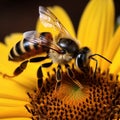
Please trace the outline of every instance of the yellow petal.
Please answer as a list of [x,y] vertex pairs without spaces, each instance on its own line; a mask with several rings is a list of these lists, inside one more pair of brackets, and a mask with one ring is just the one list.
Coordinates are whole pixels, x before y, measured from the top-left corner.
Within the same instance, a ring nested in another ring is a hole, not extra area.
[[6,118],[0,119],[1,120],[31,120],[31,118],[19,117],[15,117],[13,118]]
[[[112,61],[112,65],[110,66],[114,66],[114,65],[115,63],[116,64],[113,59],[116,59],[117,57],[117,59],[120,57],[118,57],[120,53],[117,52],[118,49],[119,49],[120,43],[120,26],[119,26],[116,31],[114,35],[110,41],[110,42],[107,49],[106,48],[104,56],[110,60]],[[101,63],[106,65],[100,67],[102,67],[102,70],[104,70],[109,67],[110,64],[109,63],[105,63],[105,61],[101,61],[103,62]],[[116,56],[114,55],[117,53],[117,56]],[[117,70],[117,66],[115,65],[115,66]],[[114,58],[114,56],[116,57]]]
[[0,75],[0,86],[1,84],[0,89],[0,98],[6,98],[10,99],[8,98],[19,100],[27,101],[28,99],[28,97],[26,93],[30,90],[27,91],[25,88],[25,87],[18,83],[13,80],[11,80],[3,79]]
[[[111,65],[110,66],[110,72],[116,74],[120,71],[120,45],[119,48],[116,53],[113,60]],[[119,40],[120,42],[120,39]],[[112,48],[112,50],[113,50],[113,49]]]
[[114,9],[113,0],[91,0],[88,4],[82,16],[78,29],[78,39],[82,41],[83,46],[88,46],[92,49],[93,53],[97,53],[102,54],[104,49],[106,49],[107,46],[109,41],[112,36],[114,28]]
[[[37,72],[37,68],[39,67],[38,63],[37,66],[34,62],[34,64],[28,64],[28,65],[24,72],[17,76],[13,78],[7,78],[8,81],[8,79],[15,82],[16,82],[16,83],[21,85],[22,86],[26,87],[26,89],[34,89],[36,87],[37,83],[37,78],[36,76]],[[5,74],[12,76],[14,71],[20,64],[21,63],[17,63],[15,68],[14,66],[13,66],[10,64],[14,64],[15,63],[11,63],[7,62],[9,63],[5,68],[5,64],[0,65],[1,66],[0,71],[1,79],[0,81],[2,85],[2,81],[5,85],[6,83],[4,82],[8,82],[3,78],[1,77]],[[11,66],[13,67],[11,69]]]
[[3,106],[10,107],[21,106],[21,107],[27,104],[28,104],[28,102],[19,100],[12,99],[0,98],[0,106],[2,107]]
[[89,38],[90,37],[90,35],[92,35],[87,33],[90,33],[92,29],[91,30],[91,26],[90,26],[94,18],[94,11],[96,11],[97,7],[96,8],[96,3],[92,0],[91,0],[87,6],[86,7],[82,15],[81,19],[79,23],[77,37],[81,42],[82,46],[86,46],[87,45],[89,40],[90,40],[90,38],[88,39],[86,38],[89,34]]
[[105,52],[105,54],[108,58],[112,60],[114,56],[117,51],[118,47],[119,49],[120,43],[120,26],[119,26],[116,31],[114,35],[109,43],[108,47]]
[[[50,9],[55,15],[58,19],[59,21],[60,19],[60,21],[65,27],[73,37],[75,37],[75,33],[74,28],[69,16],[68,15],[65,11],[64,9],[59,6],[55,6],[53,7],[48,7],[48,9]],[[36,27],[37,31],[41,32],[42,31],[48,31],[54,34],[55,31],[51,28],[52,29],[48,29],[43,26],[42,25],[40,22],[40,20],[38,20],[37,25]]]
[[15,34],[11,34],[5,37],[5,41],[6,45],[10,48],[9,49],[19,41],[23,38],[23,34],[21,33],[13,33]]
[[6,118],[19,117],[19,118],[22,117],[29,117],[32,115],[30,114],[29,114],[25,107],[18,107],[20,106],[16,107],[1,107],[0,105],[0,120],[2,118]]

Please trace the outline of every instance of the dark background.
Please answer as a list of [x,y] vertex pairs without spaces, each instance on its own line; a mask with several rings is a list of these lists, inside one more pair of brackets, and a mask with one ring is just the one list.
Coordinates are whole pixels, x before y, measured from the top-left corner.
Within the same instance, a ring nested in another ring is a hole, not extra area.
[[[75,28],[77,30],[78,23],[81,15],[86,5],[89,0],[71,0],[67,1],[63,0],[1,0],[0,3],[0,41],[3,41],[5,36],[11,34],[9,33],[18,32],[24,32],[26,31],[35,29],[36,23],[38,16],[38,7],[39,5],[48,6],[60,5],[61,6],[66,10],[71,18]],[[115,1],[116,13],[116,18],[119,14],[120,16],[120,0],[113,0]]]

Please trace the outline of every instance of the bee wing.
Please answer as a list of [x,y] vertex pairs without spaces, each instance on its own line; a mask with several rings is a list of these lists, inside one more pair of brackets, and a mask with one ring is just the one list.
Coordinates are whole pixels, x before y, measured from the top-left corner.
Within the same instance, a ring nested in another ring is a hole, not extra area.
[[39,34],[38,32],[34,31],[28,31],[23,33],[23,38],[27,39],[30,40],[28,39],[33,39],[37,37]]
[[38,32],[34,31],[26,31],[28,32],[24,32],[23,35],[24,39],[26,39],[30,42],[29,43],[33,44],[37,44],[39,46],[44,46],[50,48],[48,49],[53,49],[55,51],[59,53],[62,53],[63,52],[59,46],[52,41],[50,41],[45,38],[41,40],[40,35]]
[[[39,43],[40,39],[39,37],[40,35],[38,32],[33,30],[34,31],[28,31],[23,33],[23,38],[28,40],[30,43],[35,43],[33,44],[38,43]],[[45,39],[44,41],[46,41]]]
[[39,9],[39,17],[42,24],[46,27],[54,28],[58,30],[59,32],[60,30],[61,37],[65,36],[66,37],[72,38],[70,34],[62,24],[52,12],[46,8],[42,6],[40,6]]

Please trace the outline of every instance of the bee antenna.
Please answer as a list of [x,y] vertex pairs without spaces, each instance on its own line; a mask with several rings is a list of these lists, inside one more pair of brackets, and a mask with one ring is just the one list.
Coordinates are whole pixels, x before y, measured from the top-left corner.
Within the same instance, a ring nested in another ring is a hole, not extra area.
[[112,62],[103,56],[99,54],[93,54],[89,56],[89,59],[95,57],[93,56],[98,56],[104,59],[110,63],[112,64]]

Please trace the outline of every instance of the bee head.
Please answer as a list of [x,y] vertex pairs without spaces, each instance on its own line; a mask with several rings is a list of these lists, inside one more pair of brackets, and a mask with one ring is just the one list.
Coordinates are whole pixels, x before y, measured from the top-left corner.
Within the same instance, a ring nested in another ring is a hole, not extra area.
[[87,67],[89,66],[90,58],[89,58],[91,54],[91,50],[87,47],[84,47],[80,49],[76,57],[76,64],[78,68],[82,70]]

